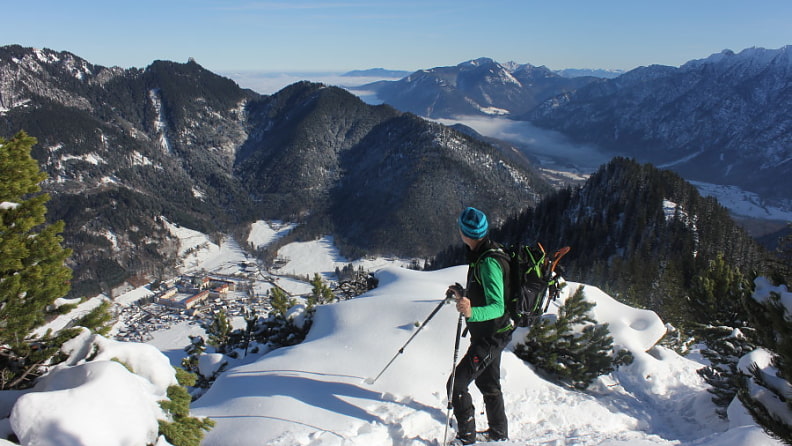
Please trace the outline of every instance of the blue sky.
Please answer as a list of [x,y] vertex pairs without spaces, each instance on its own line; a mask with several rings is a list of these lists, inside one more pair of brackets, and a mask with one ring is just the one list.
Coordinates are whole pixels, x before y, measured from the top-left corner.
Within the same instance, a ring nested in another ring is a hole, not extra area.
[[546,66],[552,69],[573,68],[631,69],[646,64],[680,65],[689,60],[703,58],[727,48],[737,52],[748,47],[778,48],[792,43],[792,0],[670,0],[658,1],[628,0],[571,1],[557,0],[423,0],[380,1],[336,0],[221,1],[217,0],[49,1],[22,1],[2,0],[3,21],[0,25],[0,45],[12,44],[69,51],[93,63],[106,66],[143,67],[158,59],[185,62],[190,57],[212,71],[248,70],[278,72],[344,71],[380,67],[407,71],[451,65],[480,57]]

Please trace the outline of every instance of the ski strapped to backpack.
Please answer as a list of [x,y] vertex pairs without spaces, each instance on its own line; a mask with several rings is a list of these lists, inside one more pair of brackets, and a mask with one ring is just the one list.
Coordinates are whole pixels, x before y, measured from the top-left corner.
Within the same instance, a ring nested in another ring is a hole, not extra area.
[[505,296],[507,309],[512,320],[513,325],[517,327],[529,327],[534,323],[548,310],[550,303],[558,297],[563,281],[561,275],[562,269],[559,264],[561,258],[570,251],[569,245],[556,251],[552,255],[548,255],[541,243],[534,245],[513,245],[508,248],[491,249],[482,254],[480,258],[490,255],[503,258],[509,262],[510,279],[509,286],[509,295]]

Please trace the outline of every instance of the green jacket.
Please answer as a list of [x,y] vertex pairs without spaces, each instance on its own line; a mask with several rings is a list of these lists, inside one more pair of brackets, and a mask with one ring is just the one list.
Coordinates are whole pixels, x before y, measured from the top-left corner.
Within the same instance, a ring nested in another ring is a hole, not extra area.
[[466,295],[471,302],[471,315],[467,320],[467,326],[473,341],[483,339],[495,342],[494,338],[510,329],[510,318],[506,309],[505,298],[508,294],[508,279],[509,275],[508,262],[497,257],[487,254],[501,246],[486,237],[475,251],[468,251],[470,266],[468,272]]
[[498,260],[492,257],[487,256],[480,260],[477,266],[478,270],[477,278],[480,282],[482,286],[484,295],[484,301],[482,306],[473,306],[470,318],[468,318],[468,322],[482,322],[499,318],[505,314],[505,286],[503,278],[503,270]]

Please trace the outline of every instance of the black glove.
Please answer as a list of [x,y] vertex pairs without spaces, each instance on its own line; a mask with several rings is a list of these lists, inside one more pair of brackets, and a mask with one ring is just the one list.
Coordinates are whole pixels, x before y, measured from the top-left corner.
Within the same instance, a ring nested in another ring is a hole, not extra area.
[[459,296],[463,296],[465,295],[465,291],[461,284],[457,283],[453,285],[449,286],[449,288],[446,294],[447,299],[448,298],[454,298],[456,293],[460,294],[459,295]]

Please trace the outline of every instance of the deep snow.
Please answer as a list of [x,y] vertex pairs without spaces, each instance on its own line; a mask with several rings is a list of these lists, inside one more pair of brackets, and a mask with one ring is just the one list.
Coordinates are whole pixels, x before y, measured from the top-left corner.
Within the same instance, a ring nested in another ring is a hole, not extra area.
[[[451,305],[444,306],[399,355],[398,351],[431,311],[438,306],[448,284],[463,281],[465,266],[432,272],[419,272],[387,265],[377,273],[381,286],[353,300],[318,307],[310,334],[302,344],[233,361],[208,392],[193,403],[193,416],[210,416],[218,425],[208,433],[203,446],[260,445],[436,445],[442,441],[447,413],[444,384],[451,370],[457,314]],[[609,323],[615,344],[631,349],[637,360],[633,364],[599,380],[586,392],[573,391],[547,381],[508,350],[503,356],[502,375],[512,440],[502,445],[625,445],[758,446],[781,445],[756,426],[738,402],[729,409],[729,421],[718,420],[704,382],[695,372],[702,364],[655,345],[666,329],[654,312],[634,309],[618,303],[595,287],[585,286],[586,297],[596,302],[595,313],[597,320]],[[175,377],[167,361],[174,365],[197,327],[184,323],[155,334],[149,344],[124,343],[87,335],[71,343],[72,359],[56,368],[32,393],[0,392],[0,409],[12,418],[0,420],[0,435],[14,430],[27,445],[140,445],[146,442],[167,446],[163,438],[157,439],[153,419],[163,417],[155,403]],[[345,261],[326,240],[289,246],[284,268],[295,274],[328,273]],[[189,242],[204,246],[184,266],[191,269],[212,266],[226,270],[247,257],[232,239],[219,246],[188,233]],[[395,356],[393,364],[373,385],[367,384]],[[479,414],[479,427],[486,427],[485,415]],[[474,400],[481,409],[481,396],[474,391]],[[384,260],[367,260],[368,264],[386,264]],[[784,299],[792,298],[787,290],[780,290]],[[120,359],[131,368],[121,367],[115,359]],[[101,354],[93,358],[91,345]],[[567,294],[578,286],[570,282]]]
[[[451,368],[457,314],[451,306],[442,309],[399,356],[397,351],[441,300],[446,286],[464,278],[465,266],[434,272],[418,272],[391,267],[380,272],[380,288],[351,301],[318,308],[310,335],[301,345],[285,348],[230,369],[193,406],[194,415],[213,417],[218,424],[203,443],[208,446],[261,444],[280,445],[405,445],[440,444],[447,412],[443,387]],[[734,429],[716,417],[705,386],[695,371],[701,365],[655,345],[666,329],[655,313],[623,306],[594,287],[585,287],[587,298],[598,302],[595,311],[598,321],[609,323],[616,344],[629,348],[637,356],[634,364],[602,379],[587,393],[573,391],[545,381],[510,351],[503,358],[503,380],[511,431],[512,444],[583,445],[765,445],[777,444],[736,411]],[[365,384],[396,354],[398,358],[374,385]],[[479,426],[486,426],[485,417],[480,414]],[[578,287],[571,282],[567,291]]]

